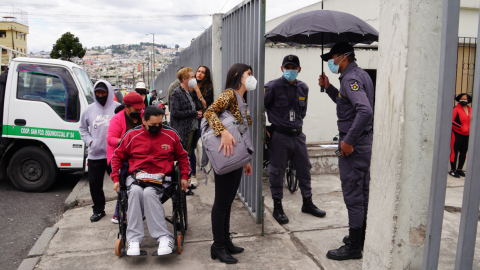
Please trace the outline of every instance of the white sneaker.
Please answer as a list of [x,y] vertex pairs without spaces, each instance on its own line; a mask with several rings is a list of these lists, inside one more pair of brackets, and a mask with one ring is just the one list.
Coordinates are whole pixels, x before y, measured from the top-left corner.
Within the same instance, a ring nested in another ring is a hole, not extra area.
[[173,251],[174,243],[171,237],[167,236],[163,236],[158,240],[159,244],[159,246],[157,252],[159,256],[162,255],[171,254]]
[[113,216],[111,220],[112,223],[117,224],[119,223],[118,218],[119,217]]
[[196,177],[197,176],[191,176],[189,180],[190,180],[190,184],[196,186],[198,186],[198,181]]
[[139,242],[136,242],[132,241],[128,243],[128,247],[127,254],[129,256],[139,256],[140,254]]

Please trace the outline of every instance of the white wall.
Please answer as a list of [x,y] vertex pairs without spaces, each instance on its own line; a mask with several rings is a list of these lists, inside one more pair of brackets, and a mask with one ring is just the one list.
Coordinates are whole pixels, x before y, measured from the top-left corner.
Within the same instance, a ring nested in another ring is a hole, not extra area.
[[[318,78],[321,73],[321,48],[281,48],[268,46],[266,50],[265,75],[265,82],[278,78],[282,76],[281,68],[282,60],[286,55],[293,54],[299,57],[302,70],[297,78],[305,83],[310,87],[308,99],[307,115],[304,121],[303,130],[307,137],[307,142],[322,141],[327,141],[332,140],[334,136],[338,134],[336,110],[336,106],[326,93],[321,93],[318,84]],[[356,53],[357,62],[359,66],[365,69],[377,69],[376,62],[376,51],[357,50]],[[338,75],[332,74],[325,63],[324,71],[334,86],[339,87]],[[329,49],[325,49],[325,53],[329,51]]]
[[459,32],[458,36],[461,37],[477,37],[479,11],[480,1],[478,1],[479,5],[477,5],[477,9],[464,8],[462,7],[460,11]]

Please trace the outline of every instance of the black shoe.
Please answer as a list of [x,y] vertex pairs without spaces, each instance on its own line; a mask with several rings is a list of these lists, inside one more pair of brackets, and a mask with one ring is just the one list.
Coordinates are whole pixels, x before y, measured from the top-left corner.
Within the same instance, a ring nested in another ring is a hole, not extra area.
[[229,239],[225,239],[224,245],[227,251],[232,255],[242,253],[244,250],[244,248],[238,247],[234,245],[232,241],[231,234],[229,233],[227,237]]
[[96,222],[98,221],[105,216],[106,216],[105,212],[100,212],[102,213],[94,213],[90,218],[91,222]]
[[187,192],[185,192],[185,195],[189,196],[193,196],[194,194],[191,190],[187,190]]
[[198,188],[192,184],[187,188],[191,190]]
[[[360,241],[362,252],[364,248],[364,247],[366,231],[366,221],[364,221],[362,228],[361,236]],[[345,244],[349,243],[349,235],[346,235],[343,239],[343,243]]]
[[329,250],[326,256],[330,259],[335,260],[339,260],[362,259],[362,254],[361,243],[360,243],[362,235],[362,229],[350,229],[350,231],[347,241],[344,237],[345,245],[337,249],[333,250]]
[[283,210],[283,208],[281,200],[277,199],[273,199],[274,201],[274,207],[273,216],[276,221],[280,224],[287,224],[289,221],[288,217],[285,214]]
[[301,209],[303,213],[308,213],[313,215],[317,217],[324,217],[326,214],[326,212],[317,208],[313,203],[312,200],[312,196],[308,197],[303,197],[303,202],[302,209]]
[[461,170],[456,170],[456,174],[460,176],[465,177],[465,173]]
[[449,175],[456,178],[460,178],[460,175],[456,173],[458,172],[456,171],[451,171],[450,170]]
[[211,249],[211,256],[212,260],[214,260],[218,258],[220,261],[220,262],[228,264],[235,264],[239,261],[238,260],[231,256],[224,246],[217,246],[214,244],[212,244]]

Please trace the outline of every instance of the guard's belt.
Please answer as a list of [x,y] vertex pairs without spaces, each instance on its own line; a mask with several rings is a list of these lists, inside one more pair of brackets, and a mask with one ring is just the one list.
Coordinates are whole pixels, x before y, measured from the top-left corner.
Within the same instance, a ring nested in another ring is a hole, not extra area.
[[[365,131],[360,135],[362,136],[369,135],[373,133],[373,130],[368,130],[370,131]],[[347,134],[348,133],[339,132],[340,137],[345,137]]]
[[272,124],[273,128],[274,126],[274,131],[288,136],[295,137],[296,137],[302,134],[302,128],[296,129],[289,129],[278,126]]

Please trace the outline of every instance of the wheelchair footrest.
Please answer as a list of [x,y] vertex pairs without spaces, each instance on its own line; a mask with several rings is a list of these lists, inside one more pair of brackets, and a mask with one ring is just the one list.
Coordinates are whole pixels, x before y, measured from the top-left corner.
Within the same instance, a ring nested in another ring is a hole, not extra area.
[[[147,251],[143,250],[140,250],[140,255],[137,256],[146,256],[148,255]],[[127,255],[127,251],[124,249],[122,249],[122,256],[128,256],[130,255]],[[135,256],[130,256],[133,257],[137,257]]]

